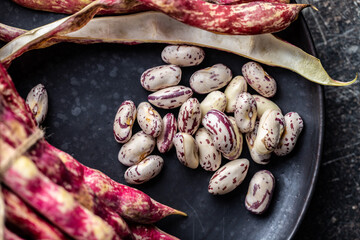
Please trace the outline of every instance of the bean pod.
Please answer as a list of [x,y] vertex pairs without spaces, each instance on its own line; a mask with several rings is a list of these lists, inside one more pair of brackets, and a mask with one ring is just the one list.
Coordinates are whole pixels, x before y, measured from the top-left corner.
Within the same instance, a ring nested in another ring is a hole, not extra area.
[[149,91],[155,91],[168,87],[177,85],[180,82],[182,73],[181,68],[175,65],[161,65],[163,66],[159,66],[151,68],[145,71],[141,76],[140,80],[142,87]]
[[120,143],[125,143],[129,141],[132,135],[132,128],[135,121],[137,112],[136,107],[133,101],[129,100],[125,100],[120,106],[116,114],[113,126],[113,130],[114,136],[116,141]]
[[166,88],[158,91],[149,95],[148,97],[148,101],[155,106],[161,108],[166,109],[170,109],[175,108],[180,106],[188,99],[193,95],[193,92],[190,88],[182,86],[178,85],[180,86],[175,86]]
[[252,95],[256,102],[257,108],[257,118],[260,119],[264,112],[269,109],[277,110],[281,112],[281,109],[272,101],[266,98],[259,95]]
[[211,67],[199,70],[194,73],[190,78],[190,85],[192,89],[196,92],[200,94],[205,94],[215,90],[217,90],[225,86],[231,81],[232,77],[232,73],[230,69],[224,65],[222,64],[216,64]]
[[163,126],[160,134],[157,139],[157,147],[159,151],[159,152],[163,153],[167,152],[172,148],[173,144],[173,139],[177,131],[177,123],[174,114],[170,113],[167,113],[163,118]]
[[208,171],[215,171],[220,167],[222,158],[221,157],[221,153],[215,148],[214,143],[211,136],[206,130],[205,128],[201,128],[196,132],[195,139],[196,140],[199,150],[199,160],[200,166],[204,169]]
[[275,95],[277,88],[276,82],[275,81],[261,66],[261,65],[255,62],[249,62],[245,64],[244,64],[242,68],[242,72],[244,77],[249,85],[256,91],[261,95],[265,97],[271,97]]
[[236,121],[236,123],[242,133],[244,133],[251,132],[254,128],[255,123],[257,115],[257,108],[255,99],[253,98],[251,94],[247,92],[244,92],[239,94],[237,99],[236,102],[236,108],[234,114]]
[[127,166],[131,166],[138,163],[139,162],[149,155],[150,155],[153,150],[155,146],[155,140],[152,136],[148,135],[142,131],[141,131],[132,136],[132,137],[129,141],[122,146],[120,150],[118,155],[118,159],[123,165]]
[[179,111],[178,118],[178,128],[180,132],[188,133],[188,134],[192,135],[196,132],[199,127],[201,120],[200,104],[198,100],[195,98],[190,98],[182,105]]
[[249,161],[244,158],[243,159],[239,159],[229,162],[222,167],[214,173],[210,180],[208,187],[208,192],[215,195],[222,195],[228,193],[232,191],[242,183],[246,176],[248,171],[249,165]]
[[224,112],[227,103],[226,101],[226,97],[224,93],[220,91],[212,91],[214,92],[210,92],[203,100],[200,105],[201,113],[202,117],[209,111],[212,109],[214,109]]
[[190,135],[186,133],[182,133],[180,132],[175,135],[175,136],[173,140],[175,148],[176,148],[176,152],[178,159],[181,163],[187,167],[194,169],[198,167],[199,163],[198,148],[197,144],[194,138]]
[[148,181],[153,178],[159,174],[163,167],[164,161],[160,156],[154,155],[150,155],[137,164],[130,167],[125,171],[124,176],[126,182],[130,184],[141,184]]
[[258,129],[259,125],[259,121],[256,121],[254,129],[252,132],[246,133],[245,137],[250,154],[253,161],[259,164],[267,164],[270,162],[271,154],[271,153],[264,154],[260,154],[254,149],[254,145]]
[[236,101],[239,94],[243,92],[247,92],[247,84],[245,79],[241,76],[237,76],[233,78],[226,88],[224,92],[224,93],[226,96],[226,103],[227,101],[226,110],[224,110],[228,113],[232,113],[235,111],[236,107]]
[[37,85],[31,89],[27,96],[26,101],[26,105],[30,108],[31,112],[35,118],[36,121],[38,125],[42,123],[44,120],[46,116],[48,109],[48,95],[44,85],[40,84]]
[[255,173],[250,182],[247,194],[245,198],[245,205],[246,209],[256,214],[261,214],[266,211],[270,204],[274,189],[275,185],[275,179],[271,172],[266,170],[262,170]]
[[139,125],[143,131],[147,134],[153,136],[151,137],[155,137],[159,136],[162,129],[162,119],[160,115],[150,104],[146,102],[141,102],[143,103],[140,103],[137,109],[137,120]]
[[229,160],[233,160],[239,158],[242,152],[243,140],[243,136],[236,124],[236,121],[234,117],[230,116],[229,119],[234,130],[236,137],[236,146],[233,151],[228,154],[223,154],[224,157]]
[[176,65],[182,67],[193,66],[198,65],[203,61],[205,56],[205,52],[200,48],[195,46],[181,45],[169,45],[171,46],[166,46],[163,50],[161,54],[162,60],[167,63]]

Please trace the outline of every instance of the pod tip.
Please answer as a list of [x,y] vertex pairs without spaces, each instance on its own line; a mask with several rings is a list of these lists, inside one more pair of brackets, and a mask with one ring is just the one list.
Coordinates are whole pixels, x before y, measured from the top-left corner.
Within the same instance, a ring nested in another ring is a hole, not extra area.
[[332,85],[335,86],[347,86],[352,84],[356,82],[358,77],[358,73],[356,73],[356,75],[354,79],[350,81],[346,82],[341,82],[336,80],[332,80],[334,81]]
[[174,210],[173,214],[179,215],[187,217],[188,215],[184,212],[178,210]]

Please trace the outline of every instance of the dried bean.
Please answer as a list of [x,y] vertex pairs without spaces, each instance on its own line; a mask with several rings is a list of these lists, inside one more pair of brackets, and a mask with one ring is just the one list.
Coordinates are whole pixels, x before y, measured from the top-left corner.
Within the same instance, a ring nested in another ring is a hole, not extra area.
[[254,128],[255,123],[257,115],[257,107],[255,99],[253,98],[251,94],[247,92],[244,92],[239,94],[237,99],[236,102],[236,108],[234,114],[236,121],[236,123],[242,133],[244,133],[251,132]]
[[190,88],[182,86],[178,85],[180,86],[169,87],[158,91],[148,96],[148,101],[155,106],[165,109],[170,109],[175,108],[180,106],[188,99],[192,96],[193,92]]
[[177,85],[180,82],[182,73],[181,68],[175,65],[161,65],[163,66],[159,66],[151,68],[145,71],[141,76],[141,80],[140,80],[142,87],[149,91],[155,91],[168,87]]
[[215,148],[214,143],[212,139],[212,136],[207,132],[205,128],[201,128],[196,132],[195,139],[196,140],[199,150],[199,160],[200,166],[204,169],[208,171],[214,171],[218,169],[220,167],[221,163],[221,153]]
[[226,110],[224,110],[228,113],[232,113],[235,111],[236,107],[236,101],[239,94],[243,92],[247,92],[247,84],[245,79],[241,76],[237,76],[233,78],[226,88],[224,92],[224,93],[226,96],[226,103],[227,101]]
[[223,156],[229,160],[233,160],[239,158],[240,154],[241,156],[243,141],[243,136],[236,124],[236,121],[234,117],[230,116],[229,119],[231,123],[235,133],[236,137],[236,146],[233,151],[228,154],[223,154]]
[[181,45],[171,45],[164,48],[161,54],[162,60],[167,63],[172,64],[183,67],[199,65],[204,59],[205,55],[205,52],[200,48],[195,46]]
[[141,184],[148,181],[153,178],[159,174],[163,167],[164,161],[160,156],[154,155],[150,155],[137,164],[130,167],[125,171],[124,176],[126,182],[130,184]]
[[199,163],[198,148],[197,144],[194,138],[190,135],[186,133],[182,133],[180,132],[175,135],[175,136],[173,140],[176,151],[177,156],[180,162],[187,167],[194,169],[198,167]]
[[277,110],[281,112],[281,109],[272,101],[266,98],[259,95],[252,95],[254,98],[256,102],[257,108],[257,118],[260,119],[264,112],[269,109]]
[[213,91],[208,94],[201,103],[200,106],[202,118],[209,110],[214,109],[224,112],[227,103],[225,94],[223,92],[217,91]]
[[130,140],[130,139],[132,135],[132,128],[135,121],[137,112],[136,107],[133,101],[127,100],[120,105],[120,106],[116,114],[113,126],[113,130],[114,136],[116,141],[120,143],[125,143]]
[[270,161],[271,153],[264,154],[260,154],[254,149],[254,145],[259,125],[259,121],[256,121],[254,129],[252,132],[246,133],[245,137],[250,154],[253,161],[259,164],[268,164]]
[[153,137],[155,137],[159,136],[162,129],[162,119],[160,115],[150,104],[146,102],[141,102],[143,103],[140,103],[137,109],[137,120],[139,125],[144,132],[149,135]]
[[170,113],[167,113],[163,118],[163,126],[160,134],[157,139],[157,147],[159,151],[159,152],[163,153],[167,152],[172,148],[173,144],[173,139],[177,131],[177,123],[174,114]]
[[195,98],[190,98],[182,105],[179,111],[178,118],[178,128],[180,132],[188,133],[188,134],[192,135],[196,132],[200,125],[201,119],[200,105],[199,101]]
[[48,109],[48,95],[44,85],[40,84],[39,84],[32,88],[28,94],[26,99],[26,103],[30,109],[38,125],[42,123],[44,120],[46,116]]

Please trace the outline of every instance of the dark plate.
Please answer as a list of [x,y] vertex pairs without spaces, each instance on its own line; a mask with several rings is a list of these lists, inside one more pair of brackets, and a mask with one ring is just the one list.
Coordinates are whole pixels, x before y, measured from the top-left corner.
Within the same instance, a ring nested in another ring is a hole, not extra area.
[[[136,187],[159,201],[186,212],[189,217],[171,216],[157,223],[161,229],[183,239],[290,239],[298,227],[309,202],[316,178],[321,155],[323,131],[323,97],[322,88],[287,70],[263,66],[278,82],[278,92],[273,99],[284,112],[297,111],[304,120],[305,126],[295,150],[288,156],[281,158],[274,157],[269,165],[261,166],[251,162],[247,178],[235,191],[223,196],[213,196],[207,193],[207,186],[212,173],[199,168],[194,170],[182,166],[176,157],[174,150],[164,155],[165,165],[160,175],[146,184]],[[112,127],[115,114],[122,101],[130,99],[137,104],[146,99],[148,93],[140,85],[139,78],[143,71],[151,67],[164,64],[159,56],[165,44],[147,44],[132,46],[113,44],[84,45],[68,44],[59,44],[46,49],[32,51],[23,55],[12,64],[9,71],[21,95],[26,98],[27,92],[36,84],[43,83],[49,92],[49,112],[44,124],[49,142],[72,155],[87,166],[101,170],[117,181],[125,183],[123,175],[126,168],[118,162],[117,157],[120,146],[113,138]],[[251,176],[260,169],[269,169],[276,178],[276,188],[270,208],[263,216],[257,216],[250,213],[244,208],[244,199]],[[62,17],[62,15],[32,11],[18,6],[8,0],[0,1],[0,22],[19,27],[30,29]],[[188,85],[188,79],[195,70],[221,62],[231,68],[235,76],[241,74],[241,66],[249,60],[235,55],[206,48],[206,59],[199,67],[183,68],[183,76],[181,84]],[[312,54],[316,54],[305,20],[301,16],[289,29],[279,34],[282,38]],[[242,157],[250,158],[245,144]],[[167,111],[159,111],[163,116]],[[135,131],[139,130],[139,126],[135,126]],[[197,96],[201,101],[204,96]]]

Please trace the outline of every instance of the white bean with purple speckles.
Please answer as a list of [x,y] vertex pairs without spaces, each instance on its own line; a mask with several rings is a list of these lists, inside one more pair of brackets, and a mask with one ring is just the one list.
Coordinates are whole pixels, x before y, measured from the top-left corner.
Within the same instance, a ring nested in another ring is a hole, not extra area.
[[144,88],[149,91],[155,91],[168,87],[177,85],[180,82],[182,73],[181,68],[175,65],[161,65],[163,66],[159,66],[151,68],[147,70],[141,75],[140,82],[143,88]]
[[256,214],[261,214],[266,211],[270,204],[274,189],[275,185],[275,179],[271,172],[266,170],[262,170],[255,173],[250,182],[247,194],[245,198],[245,205],[246,209]]
[[232,77],[232,73],[230,69],[224,65],[222,64],[216,64],[211,67],[210,67],[196,71],[190,78],[190,85],[191,87],[196,93],[205,94],[215,90],[217,90],[225,86],[231,81]]
[[155,137],[159,136],[162,129],[162,120],[161,116],[150,104],[146,102],[141,102],[143,103],[140,103],[137,109],[137,120],[139,125],[143,131],[147,134],[152,135],[150,136]]
[[164,161],[160,156],[154,155],[150,155],[137,164],[130,167],[125,171],[124,176],[126,182],[130,184],[141,184],[148,181],[158,175],[161,171],[163,167]]
[[215,148],[214,143],[212,139],[212,137],[207,131],[205,128],[200,128],[196,133],[195,135],[195,139],[197,143],[199,150],[199,160],[200,166],[204,169],[208,171],[215,171],[220,167],[222,158],[221,157],[221,153]]
[[172,148],[173,144],[173,139],[177,131],[177,123],[174,114],[170,113],[167,113],[163,118],[163,125],[162,130],[160,134],[157,139],[157,147],[159,151],[159,152],[163,153],[167,152]]
[[176,149],[176,153],[179,161],[185,166],[194,169],[198,168],[199,162],[198,147],[196,142],[194,138],[190,135],[186,133],[182,133],[180,132],[175,135],[175,136],[173,140],[174,145]]
[[149,95],[148,97],[148,101],[155,106],[161,108],[166,109],[170,109],[175,108],[180,106],[188,99],[193,95],[193,92],[191,88],[186,87],[179,85],[180,86],[175,86],[166,88],[158,91]]
[[236,124],[236,121],[234,117],[230,116],[229,115],[229,119],[231,123],[235,133],[236,137],[236,146],[232,152],[228,154],[223,154],[224,157],[229,160],[233,160],[239,158],[241,154],[242,150],[243,142],[243,136]]
[[204,59],[205,55],[205,52],[200,48],[195,46],[181,45],[171,45],[165,47],[162,52],[161,55],[163,61],[170,64],[174,64],[183,67],[199,65]]
[[261,66],[261,65],[255,62],[249,62],[245,64],[244,64],[242,68],[242,72],[244,77],[250,86],[261,95],[265,97],[271,97],[275,95],[277,88],[276,82]]
[[137,112],[136,107],[133,101],[129,100],[125,100],[120,106],[116,114],[113,126],[113,131],[115,140],[120,143],[125,143],[129,141],[132,135],[132,128],[135,121]]
[[42,123],[44,120],[46,116],[48,109],[48,95],[44,85],[40,84],[39,84],[32,88],[28,94],[26,99],[26,103],[30,109],[38,125]]
[[129,141],[122,146],[120,150],[118,155],[118,159],[123,165],[127,166],[131,166],[135,164],[136,164],[142,160],[147,156],[150,155],[153,150],[155,146],[155,139],[151,136],[147,134],[142,131],[141,131],[132,136],[132,137]]
[[220,91],[212,91],[214,92],[210,92],[203,100],[200,105],[201,113],[202,117],[209,111],[212,109],[214,109],[224,112],[227,103],[226,101],[226,97],[224,93]]
[[285,129],[283,134],[274,152],[277,156],[283,156],[289,154],[293,149],[302,130],[304,125],[303,126],[303,121],[299,114],[295,112],[289,112],[284,116],[285,122]]
[[181,107],[179,111],[178,118],[178,130],[181,132],[187,133],[191,135],[192,135],[196,132],[200,125],[201,121],[200,103],[199,102],[196,98],[189,98]]
[[254,99],[250,93],[246,92],[243,92],[238,95],[236,103],[236,108],[234,114],[236,121],[236,123],[242,133],[244,133],[251,132],[254,128],[255,123],[257,115],[257,108],[255,99]]
[[224,92],[224,93],[226,96],[226,103],[227,101],[226,110],[224,110],[228,113],[232,113],[235,111],[236,107],[236,101],[239,94],[243,92],[247,92],[247,83],[243,76],[237,76],[233,78],[226,88]]
[[243,159],[239,159],[229,162],[222,167],[214,173],[210,180],[208,187],[208,192],[214,195],[222,195],[228,193],[232,191],[242,183],[246,176],[248,171],[249,165],[249,161],[244,158]]
[[257,118],[260,119],[263,114],[266,110],[271,109],[277,110],[281,112],[281,109],[272,101],[266,98],[259,95],[252,95],[256,102],[257,108]]
[[246,133],[245,137],[250,154],[253,161],[259,164],[267,164],[270,162],[271,154],[272,153],[264,154],[260,154],[254,149],[254,145],[259,125],[259,121],[256,121],[254,129],[252,132]]

